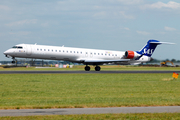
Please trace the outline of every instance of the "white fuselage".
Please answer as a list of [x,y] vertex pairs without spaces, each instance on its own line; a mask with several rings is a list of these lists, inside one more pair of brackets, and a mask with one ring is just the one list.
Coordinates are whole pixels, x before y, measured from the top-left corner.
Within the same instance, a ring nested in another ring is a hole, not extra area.
[[[56,60],[60,60],[69,61],[73,62],[82,63],[86,60],[93,60],[95,61],[104,60],[112,62],[113,60],[117,60],[125,59],[124,56],[125,52],[119,51],[104,50],[92,49],[77,48],[67,47],[49,46],[41,45],[23,44],[19,44],[4,52],[5,55],[7,56],[23,58],[43,59]],[[132,59],[128,61],[123,62],[125,63],[130,64],[138,64],[142,62],[146,62],[150,60],[150,57],[144,56],[138,60]],[[104,62],[107,63],[109,62]]]

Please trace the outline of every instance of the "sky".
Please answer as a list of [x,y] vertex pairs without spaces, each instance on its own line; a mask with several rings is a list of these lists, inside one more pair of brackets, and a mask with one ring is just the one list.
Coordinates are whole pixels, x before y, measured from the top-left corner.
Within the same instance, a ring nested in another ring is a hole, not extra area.
[[11,60],[10,58],[6,58],[3,53],[6,50],[17,44],[23,43],[28,44],[35,44],[61,46],[86,48],[125,51],[130,50],[135,51],[139,50],[146,44],[148,40],[153,39],[165,42],[177,43],[174,45],[159,45],[152,56],[152,57],[159,60],[168,59],[175,59],[180,60],[180,51],[179,47],[180,43],[180,0],[175,0],[171,1],[167,0],[87,0],[17,0],[1,0],[0,3],[0,61],[7,60]]

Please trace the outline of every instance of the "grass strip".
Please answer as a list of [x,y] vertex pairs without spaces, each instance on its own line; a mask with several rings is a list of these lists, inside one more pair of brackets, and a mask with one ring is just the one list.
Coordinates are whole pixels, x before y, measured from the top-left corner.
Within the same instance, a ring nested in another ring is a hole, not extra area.
[[140,120],[138,119],[148,120],[152,119],[159,120],[175,120],[180,119],[180,113],[143,113],[139,114],[104,114],[88,115],[58,115],[42,116],[29,116],[13,117],[0,117],[1,120],[32,120],[34,119],[39,120],[82,120],[80,119],[85,120],[117,120],[115,119],[122,120],[128,119],[133,120]]
[[133,106],[169,106],[180,105],[180,81],[171,79],[172,74],[0,74],[0,109],[13,109],[42,108],[75,108],[98,107],[110,107]]

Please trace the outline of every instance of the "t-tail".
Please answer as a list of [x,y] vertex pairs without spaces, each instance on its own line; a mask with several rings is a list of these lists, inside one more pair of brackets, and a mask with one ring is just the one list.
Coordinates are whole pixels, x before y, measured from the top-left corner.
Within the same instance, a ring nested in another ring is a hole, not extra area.
[[143,56],[146,56],[151,57],[155,50],[157,46],[157,45],[166,44],[175,44],[173,43],[165,42],[161,42],[157,40],[149,40],[147,43],[141,50],[137,51],[126,51],[125,53],[125,57],[129,59],[133,59],[138,60]]

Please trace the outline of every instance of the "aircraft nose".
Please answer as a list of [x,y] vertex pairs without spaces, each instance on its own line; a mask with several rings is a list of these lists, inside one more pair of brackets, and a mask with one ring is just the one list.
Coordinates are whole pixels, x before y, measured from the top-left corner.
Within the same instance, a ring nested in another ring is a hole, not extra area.
[[7,55],[11,53],[11,51],[10,50],[6,50],[4,53],[4,55]]
[[4,54],[7,55],[8,53],[8,51],[5,51]]

